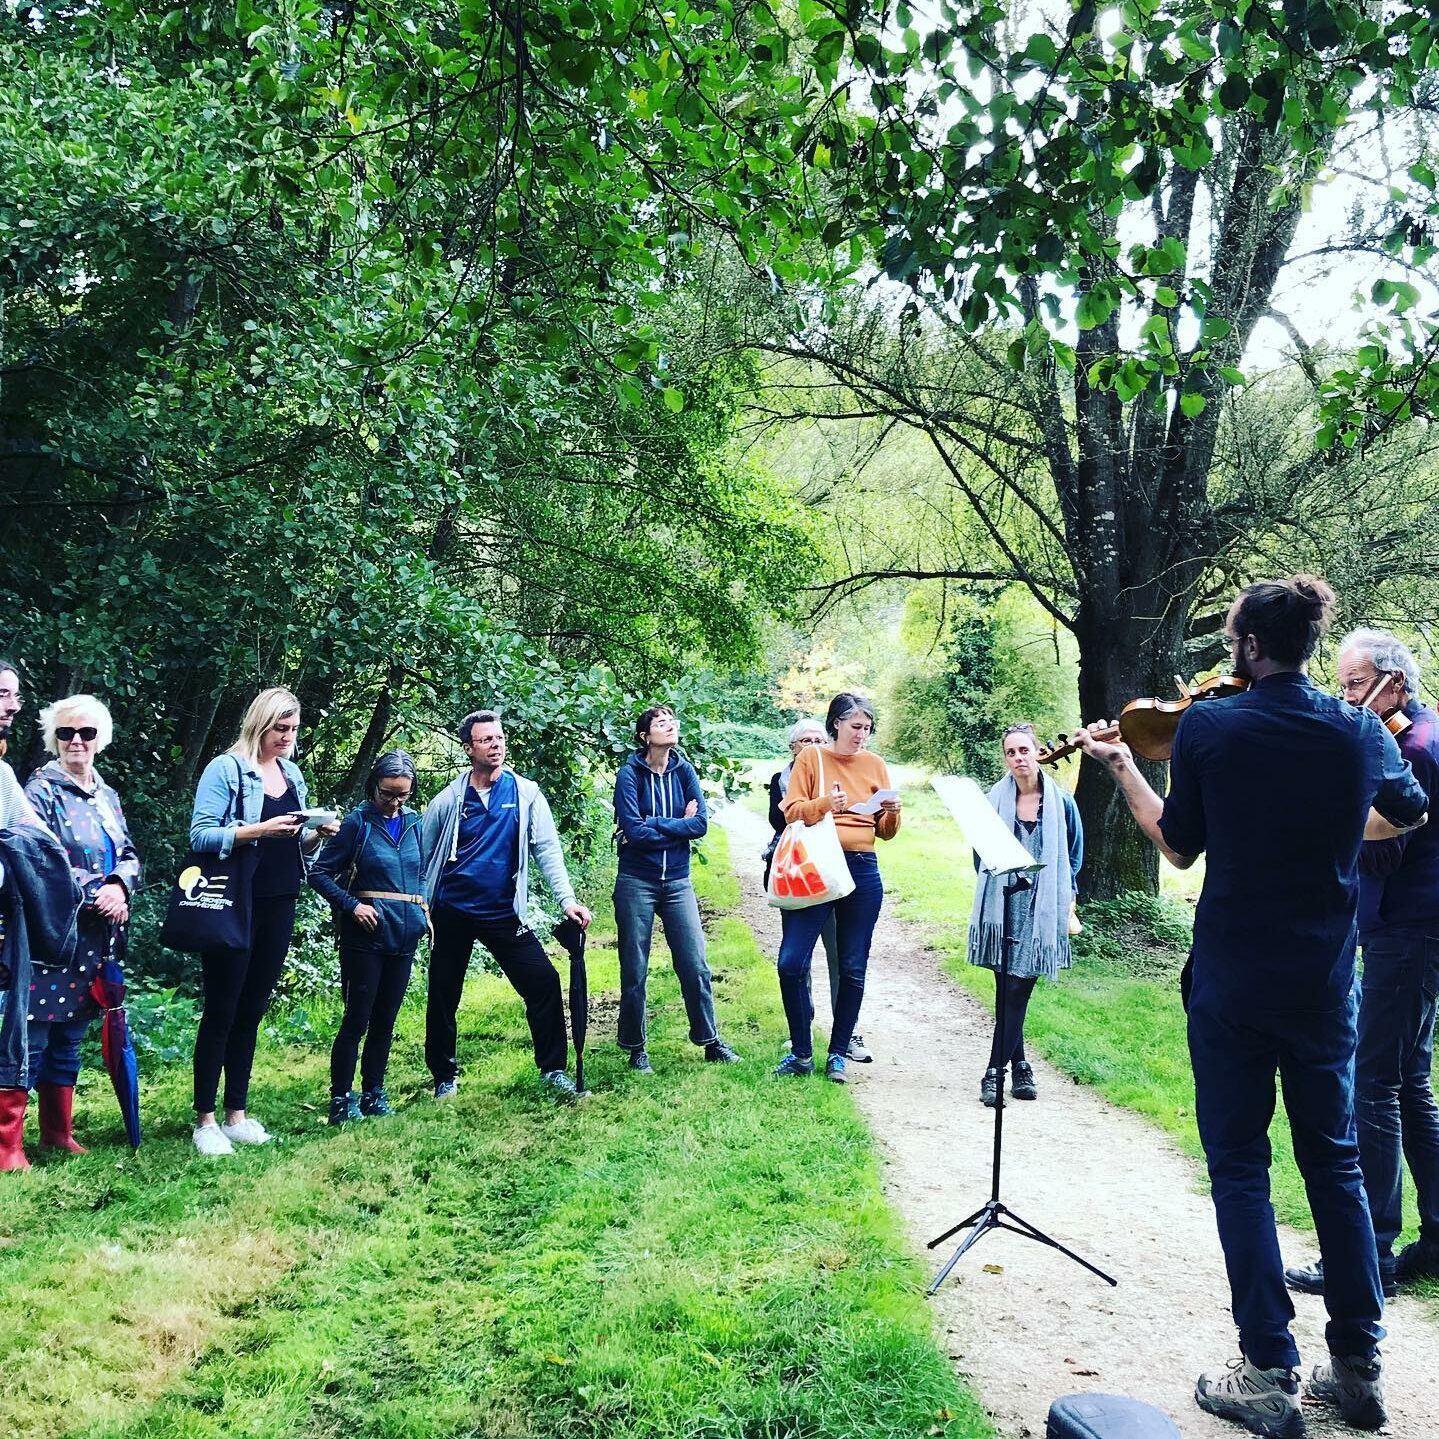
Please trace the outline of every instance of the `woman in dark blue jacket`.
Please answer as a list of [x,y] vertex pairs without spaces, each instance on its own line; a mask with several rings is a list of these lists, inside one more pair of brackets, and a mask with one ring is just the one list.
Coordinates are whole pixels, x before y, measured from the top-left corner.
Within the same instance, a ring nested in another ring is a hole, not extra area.
[[629,1066],[642,1073],[653,1072],[646,1048],[646,988],[654,920],[659,916],[685,1003],[691,1041],[704,1048],[706,1061],[735,1062],[740,1058],[720,1037],[716,1027],[703,930],[689,873],[690,843],[707,833],[707,811],[694,767],[676,751],[680,728],[673,708],[661,705],[646,710],[636,723],[636,750],[617,774],[614,803],[619,845],[618,866],[614,895],[621,980],[618,1043],[629,1055]]
[[[335,908],[345,1013],[332,1048],[330,1124],[391,1114],[384,1081],[395,1023],[407,989],[418,942],[427,929],[427,913],[422,895],[424,862],[420,816],[407,806],[416,789],[415,761],[404,751],[391,751],[379,758],[366,783],[367,800],[345,817],[336,836],[327,843],[310,871],[310,882]],[[359,1046],[364,1039],[359,1101],[352,1089]]]

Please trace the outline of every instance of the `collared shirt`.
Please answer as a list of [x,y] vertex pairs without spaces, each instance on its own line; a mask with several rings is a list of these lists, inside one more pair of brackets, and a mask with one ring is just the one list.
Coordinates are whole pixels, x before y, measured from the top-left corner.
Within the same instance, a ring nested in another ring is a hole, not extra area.
[[1352,988],[1359,851],[1370,806],[1396,825],[1413,824],[1428,808],[1427,796],[1391,736],[1373,713],[1322,693],[1301,673],[1270,674],[1236,697],[1193,705],[1180,720],[1171,761],[1170,788],[1159,823],[1166,843],[1181,855],[1206,854],[1206,875],[1194,921],[1194,985],[1229,998],[1293,1008],[1330,1008],[1343,1002]]
[[[1427,825],[1393,840],[1366,842],[1360,853],[1361,890],[1359,928],[1361,943],[1390,930],[1417,931],[1439,937],[1439,815]],[[1439,714],[1415,700],[1403,706],[1411,725],[1396,737],[1400,751],[1408,761],[1432,802],[1439,790]]]

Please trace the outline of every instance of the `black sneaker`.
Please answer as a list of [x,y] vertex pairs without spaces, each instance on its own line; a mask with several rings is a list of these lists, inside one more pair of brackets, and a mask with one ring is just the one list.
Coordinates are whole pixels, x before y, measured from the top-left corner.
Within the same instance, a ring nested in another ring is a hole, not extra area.
[[365,1117],[383,1117],[391,1115],[394,1111],[390,1103],[384,1086],[380,1085],[362,1091],[359,1102],[359,1113]]
[[336,1126],[362,1119],[362,1113],[355,1095],[351,1090],[341,1094],[331,1095],[328,1119],[328,1124]]
[[1300,1406],[1298,1374],[1287,1367],[1259,1369],[1242,1356],[1230,1363],[1226,1372],[1220,1375],[1204,1374],[1197,1380],[1195,1398],[1199,1407],[1219,1417],[1235,1421],[1254,1433],[1276,1439],[1303,1439],[1305,1425]]
[[995,1107],[1003,1102],[1000,1070],[993,1068],[988,1068],[985,1072],[980,1085],[980,1092],[982,1103],[987,1107]]
[[721,1038],[717,1037],[704,1048],[704,1057],[706,1062],[731,1064],[742,1062],[741,1056],[730,1047]]
[[1032,1066],[1026,1061],[1017,1061],[1012,1068],[1011,1093],[1016,1100],[1037,1101],[1037,1089]]
[[1371,1359],[1331,1355],[1329,1362],[1315,1367],[1306,1387],[1310,1397],[1336,1406],[1348,1424],[1359,1429],[1375,1430],[1387,1423],[1388,1416],[1384,1403],[1382,1380],[1382,1363],[1377,1351]]
[[[1324,1290],[1323,1259],[1310,1266],[1285,1268],[1284,1275],[1287,1286],[1295,1292],[1323,1296]],[[1381,1290],[1385,1299],[1397,1295],[1398,1283],[1394,1273],[1389,1272],[1381,1266]]]
[[1439,1279],[1439,1244],[1424,1239],[1420,1239],[1405,1246],[1395,1258],[1395,1282],[1406,1283],[1424,1279]]
[[641,1049],[630,1051],[628,1065],[631,1070],[645,1074],[652,1074],[654,1071],[648,1055],[645,1049]]
[[577,1102],[579,1095],[574,1082],[564,1070],[542,1071],[540,1078],[542,1086],[549,1091],[552,1098],[558,1103],[571,1104]]

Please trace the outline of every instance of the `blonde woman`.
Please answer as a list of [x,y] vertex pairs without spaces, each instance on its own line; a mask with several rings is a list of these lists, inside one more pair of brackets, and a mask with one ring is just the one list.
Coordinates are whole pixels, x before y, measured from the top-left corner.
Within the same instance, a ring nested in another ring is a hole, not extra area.
[[90,694],[76,694],[55,702],[40,713],[45,749],[55,757],[31,775],[24,792],[44,825],[61,843],[85,901],[78,914],[75,947],[65,968],[36,970],[30,986],[28,1021],[31,1077],[38,1091],[41,1145],[78,1155],[85,1152],[73,1134],[73,1099],[85,1032],[98,1011],[90,993],[90,983],[129,925],[129,900],[141,880],[141,866],[118,797],[95,768],[96,757],[113,739],[113,722],[106,705]]
[[[262,691],[247,709],[236,744],[209,763],[198,782],[189,840],[193,849],[227,856],[254,847],[246,862],[253,864],[251,940],[247,950],[221,950],[201,953],[204,997],[194,1056],[195,1148],[206,1156],[231,1154],[235,1143],[264,1144],[271,1136],[247,1111],[248,1089],[258,1029],[282,970],[291,940],[298,894],[304,882],[307,856],[339,828],[334,822],[302,835],[301,811],[306,807],[308,787],[292,757],[300,725],[300,703],[294,694],[280,687]],[[216,1122],[216,1100],[222,1069],[225,1082],[223,1123]]]

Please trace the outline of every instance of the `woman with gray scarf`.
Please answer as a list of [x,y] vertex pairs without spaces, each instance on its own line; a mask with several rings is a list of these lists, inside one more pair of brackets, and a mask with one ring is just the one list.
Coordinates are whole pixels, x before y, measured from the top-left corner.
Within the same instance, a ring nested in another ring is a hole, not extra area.
[[[1023,1034],[1028,1002],[1039,977],[1053,978],[1071,963],[1071,934],[1078,931],[1073,909],[1083,854],[1083,831],[1078,809],[1071,795],[1040,770],[1037,741],[1032,725],[1025,723],[1007,727],[1002,738],[1007,775],[989,791],[988,800],[1024,848],[1045,866],[1034,878],[1032,886],[1011,898],[1009,920],[1011,944],[1003,1033],[996,1022],[990,1057],[980,1088],[982,1102],[990,1107],[1003,1102],[1004,1069],[1012,1065],[1011,1092],[1015,1099],[1034,1100],[1038,1094],[1033,1071],[1026,1058]],[[968,937],[969,962],[996,971],[997,1001],[1004,925],[1004,878],[979,871]]]

